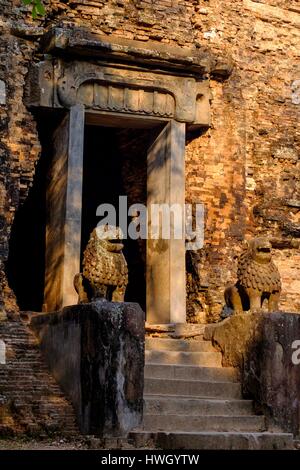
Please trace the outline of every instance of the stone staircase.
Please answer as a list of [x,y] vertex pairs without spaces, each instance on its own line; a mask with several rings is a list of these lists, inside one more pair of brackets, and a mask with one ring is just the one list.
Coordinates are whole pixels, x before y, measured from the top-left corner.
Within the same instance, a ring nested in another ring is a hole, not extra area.
[[0,366],[0,435],[5,436],[22,434],[23,433],[35,436],[44,437],[57,434],[70,437],[79,435],[73,408],[50,373],[41,355],[36,338],[29,328],[21,320],[0,322],[0,337],[5,341],[7,350],[7,362]]
[[146,337],[145,362],[144,419],[142,428],[131,433],[130,437],[137,447],[153,447],[169,449],[288,449],[293,447],[293,438],[291,434],[267,431],[265,417],[254,413],[252,401],[243,399],[241,393],[241,385],[238,381],[237,372],[234,368],[221,367],[221,353],[214,349],[211,342],[202,340],[182,340],[167,338],[158,338]]

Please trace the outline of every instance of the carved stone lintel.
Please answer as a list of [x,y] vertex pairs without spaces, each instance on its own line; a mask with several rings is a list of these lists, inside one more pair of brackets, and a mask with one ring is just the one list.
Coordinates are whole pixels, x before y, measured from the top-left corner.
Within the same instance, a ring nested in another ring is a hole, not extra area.
[[126,41],[119,38],[109,39],[77,29],[71,31],[57,28],[44,37],[41,43],[43,52],[54,54],[52,58],[34,65],[30,71],[28,91],[26,99],[28,106],[38,106],[54,108],[69,108],[79,103],[84,105],[86,109],[103,112],[152,117],[165,120],[173,119],[200,127],[208,127],[210,123],[210,103],[209,76],[226,78],[230,73],[232,67],[230,61],[222,60],[205,49],[171,47],[154,43],[142,44],[138,41]]
[[158,119],[175,119],[179,121],[201,126],[210,126],[210,103],[209,80],[200,80],[192,76],[175,75],[163,72],[122,65],[106,65],[80,61],[65,62],[59,58],[54,61],[45,61],[34,65],[30,73],[27,101],[28,106],[39,106],[55,108],[69,108],[79,103],[84,105],[87,110],[91,110],[145,116],[151,116]]

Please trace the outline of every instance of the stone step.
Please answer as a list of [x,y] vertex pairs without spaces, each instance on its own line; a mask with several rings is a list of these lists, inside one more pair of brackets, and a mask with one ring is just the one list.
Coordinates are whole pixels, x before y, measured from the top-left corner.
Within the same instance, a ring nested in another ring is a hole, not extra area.
[[204,367],[221,367],[221,362],[222,356],[220,352],[185,352],[169,351],[145,350],[145,362],[155,364],[192,365],[196,365]]
[[265,416],[259,416],[198,416],[169,414],[145,414],[143,422],[143,429],[149,432],[164,431],[172,431],[176,430],[193,432],[196,431],[214,431],[223,432],[227,431],[236,432],[243,432],[247,431],[258,432],[266,431],[265,420]]
[[198,352],[214,352],[216,351],[212,345],[210,341],[206,341],[192,340],[188,341],[184,340],[163,338],[158,338],[146,337],[145,342],[145,346],[147,350],[164,350],[175,351]]
[[201,398],[172,396],[159,395],[148,395],[144,394],[144,401],[145,405],[144,410],[144,414],[172,414],[181,415],[202,416],[217,416],[215,415],[230,416],[253,415],[253,402],[250,400],[235,400],[205,399]]
[[265,432],[261,433],[251,432],[194,432],[161,432],[153,433],[145,431],[134,431],[129,434],[129,439],[134,442],[136,447],[152,446],[152,448],[171,449],[186,449],[209,450],[274,450],[293,449],[293,438],[292,434],[284,433],[273,433]]
[[41,361],[37,358],[36,360],[32,361],[26,361],[20,360],[16,362],[7,362],[7,366],[8,365],[12,368],[19,369],[23,368],[28,368],[29,371],[32,368],[39,368],[45,370],[47,370],[46,366],[44,365],[42,361]]
[[191,381],[184,380],[162,379],[146,378],[144,386],[144,394],[177,395],[181,395],[200,397],[227,398],[237,399],[241,398],[241,386],[239,383],[227,382],[208,382],[196,380],[189,380]]
[[144,370],[145,378],[155,378],[197,380],[207,380],[227,382],[237,381],[238,377],[237,369],[228,367],[225,368],[217,367],[186,366],[184,365],[172,365],[168,364],[164,365],[147,363]]

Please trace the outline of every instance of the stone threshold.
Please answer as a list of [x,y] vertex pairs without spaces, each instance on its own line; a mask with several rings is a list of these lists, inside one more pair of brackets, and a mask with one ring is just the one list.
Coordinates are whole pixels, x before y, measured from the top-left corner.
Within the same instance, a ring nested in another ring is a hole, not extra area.
[[205,324],[178,323],[178,324],[173,323],[167,324],[150,324],[146,322],[145,325],[146,336],[163,337],[177,339],[191,338],[198,337],[202,337],[204,333],[205,329],[207,325]]

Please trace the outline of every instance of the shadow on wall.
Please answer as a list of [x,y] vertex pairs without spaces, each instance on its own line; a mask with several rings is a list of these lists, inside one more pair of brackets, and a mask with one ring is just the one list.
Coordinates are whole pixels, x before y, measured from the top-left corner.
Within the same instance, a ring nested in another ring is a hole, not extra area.
[[52,134],[62,116],[61,112],[56,114],[51,114],[51,120],[48,114],[40,114],[36,116],[36,120],[38,127],[39,136],[42,146],[42,154],[37,164],[33,184],[25,201],[18,209],[15,216],[11,232],[9,243],[9,256],[6,265],[6,269],[8,281],[16,296],[20,310],[42,311],[44,296],[45,250],[46,216],[46,194],[47,176],[51,160],[52,150]]

